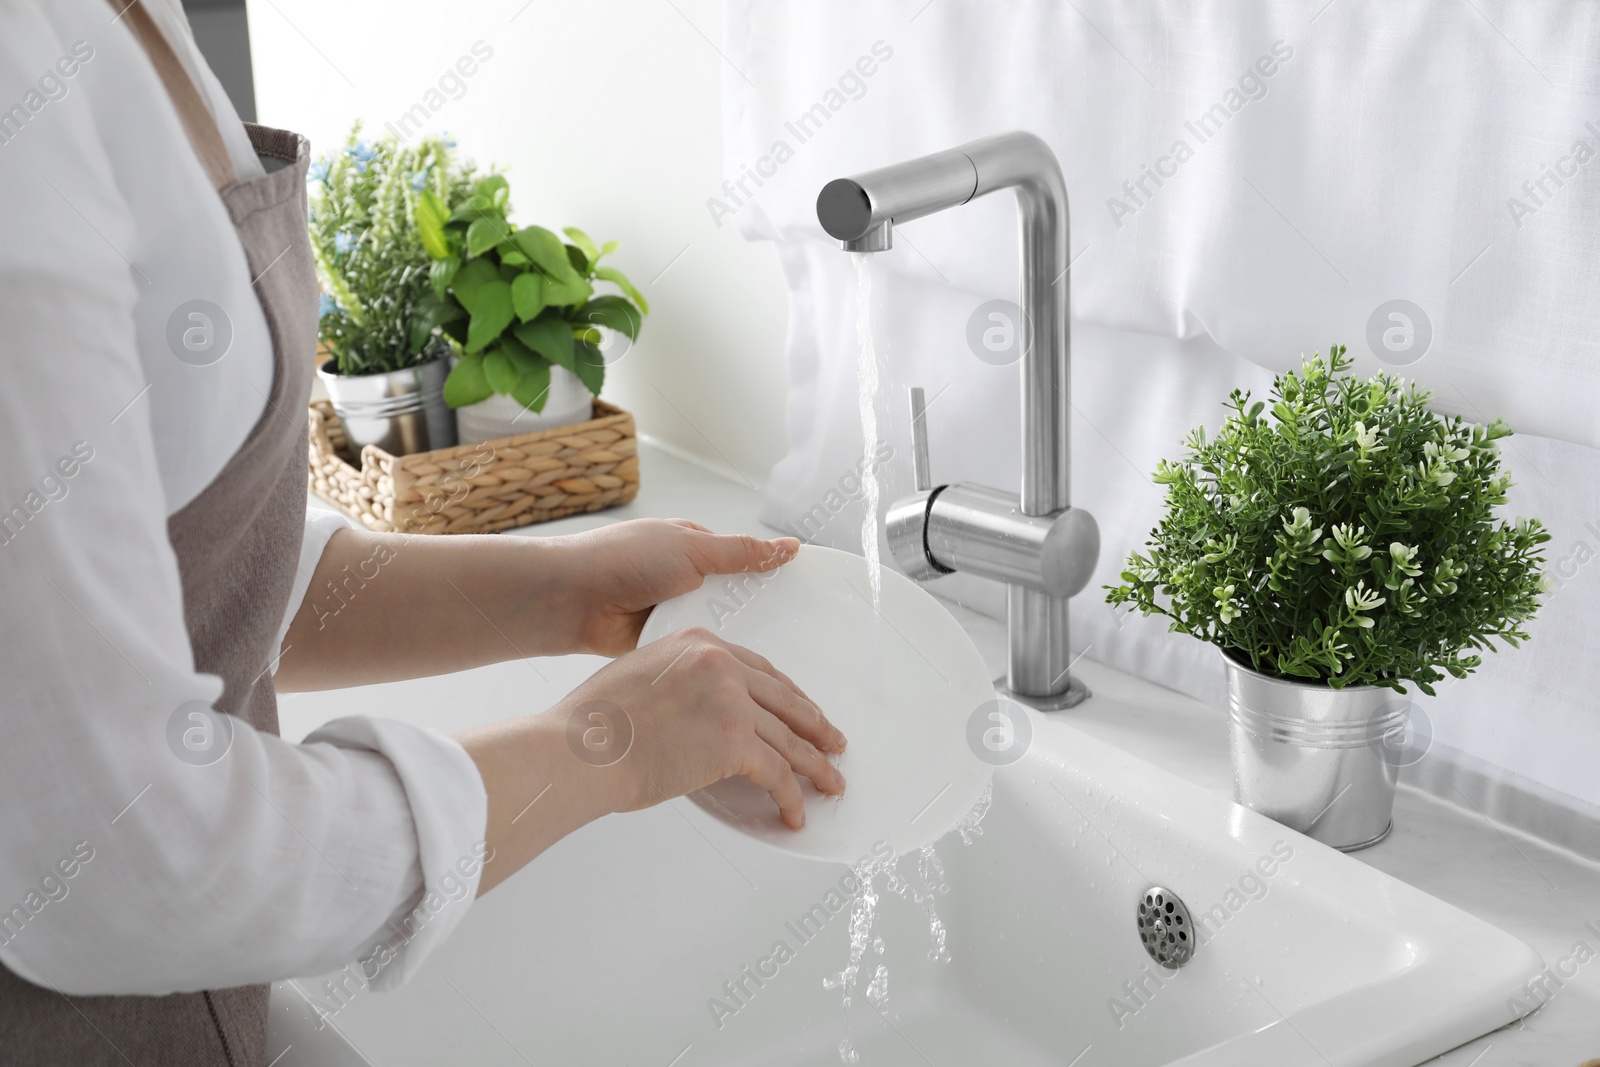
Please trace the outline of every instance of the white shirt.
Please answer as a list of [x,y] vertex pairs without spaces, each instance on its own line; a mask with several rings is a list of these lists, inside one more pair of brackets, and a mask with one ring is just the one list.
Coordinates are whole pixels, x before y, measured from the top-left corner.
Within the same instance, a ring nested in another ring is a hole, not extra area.
[[[452,740],[395,722],[342,718],[295,745],[234,720],[231,747],[221,760],[199,767],[178,758],[185,703],[219,698],[222,680],[195,671],[166,521],[213,480],[264,409],[273,369],[270,341],[240,245],[145,54],[105,0],[14,0],[0,9],[0,546],[0,963],[28,980],[74,994],[154,994],[225,987],[329,971],[355,961],[377,988],[399,985],[459,921],[476,893],[486,815],[485,789],[469,756]],[[234,112],[195,48],[175,0],[145,0],[211,104],[242,180],[261,173]],[[167,339],[175,309],[198,298],[222,307],[234,333],[226,356],[204,367],[177,358]],[[313,513],[289,610],[296,610],[337,518]]]

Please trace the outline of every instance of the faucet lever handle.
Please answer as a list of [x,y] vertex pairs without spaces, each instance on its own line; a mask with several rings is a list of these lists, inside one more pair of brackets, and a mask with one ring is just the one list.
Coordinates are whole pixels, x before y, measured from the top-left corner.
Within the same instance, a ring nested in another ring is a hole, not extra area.
[[925,413],[926,409],[924,389],[918,385],[909,389],[911,423],[912,459],[915,490],[920,493],[932,489],[932,481]]

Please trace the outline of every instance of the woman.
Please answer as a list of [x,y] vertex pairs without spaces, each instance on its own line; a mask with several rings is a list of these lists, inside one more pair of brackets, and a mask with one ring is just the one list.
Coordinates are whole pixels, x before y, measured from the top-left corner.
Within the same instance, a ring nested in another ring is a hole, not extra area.
[[[770,569],[793,557],[798,542],[717,536],[689,522],[639,521],[569,538],[419,538],[361,532],[326,514],[306,518],[304,447],[317,303],[304,222],[305,140],[241,123],[195,48],[176,0],[21,0],[0,16],[0,138],[0,337],[8,380],[0,393],[0,657],[6,736],[0,747],[0,1063],[265,1064],[266,981],[358,963],[378,989],[402,983],[482,894],[569,832],[606,813],[642,808],[740,773],[768,789],[790,827],[804,824],[798,773],[832,794],[845,786],[825,757],[845,741],[810,700],[763,658],[698,631],[634,649],[649,608],[715,574]],[[341,718],[295,746],[276,737],[275,691],[341,687],[465,669],[503,659],[577,652],[616,658],[553,709],[449,738],[378,719]],[[568,739],[592,728],[632,730],[624,759],[590,760]],[[305,593],[331,585],[351,591],[338,615],[316,610]]]

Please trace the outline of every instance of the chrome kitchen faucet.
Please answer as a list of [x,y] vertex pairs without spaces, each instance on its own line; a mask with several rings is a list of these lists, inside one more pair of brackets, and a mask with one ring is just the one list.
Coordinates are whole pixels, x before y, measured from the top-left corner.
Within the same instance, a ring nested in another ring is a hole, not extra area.
[[1015,188],[1020,217],[1024,354],[1021,358],[1022,481],[1020,495],[969,483],[933,486],[930,471],[922,389],[910,390],[915,493],[892,504],[887,515],[887,535],[892,557],[914,579],[929,579],[960,570],[1007,584],[1008,670],[997,684],[1005,694],[1044,711],[1075,706],[1089,693],[1069,672],[1068,599],[1086,586],[1099,556],[1099,526],[1088,512],[1070,507],[1070,437],[1069,212],[1064,179],[1054,154],[1038,136],[1013,131],[826,184],[817,198],[817,214],[822,227],[849,252],[879,252],[891,248],[893,226],[955,206],[997,190]]

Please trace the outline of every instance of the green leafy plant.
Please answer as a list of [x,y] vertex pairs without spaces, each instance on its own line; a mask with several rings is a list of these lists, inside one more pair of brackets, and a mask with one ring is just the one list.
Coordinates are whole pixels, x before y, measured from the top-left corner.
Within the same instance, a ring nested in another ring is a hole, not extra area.
[[440,302],[428,282],[431,260],[418,232],[416,206],[424,194],[447,204],[467,199],[473,180],[471,168],[454,166],[448,142],[433,138],[404,147],[392,138],[370,142],[360,139],[360,123],[355,124],[343,148],[313,165],[309,185],[309,232],[321,289],[319,344],[330,352],[339,375],[359,375],[397,370],[434,360],[449,350],[434,333],[441,316]]
[[[509,188],[504,176],[492,174],[477,180],[468,198],[456,205],[429,190],[420,197],[415,211],[419,236],[433,262],[429,274],[441,307],[436,317],[440,328],[460,345],[463,353],[445,383],[444,400],[453,408],[477,403],[495,394],[511,395],[528,409],[541,412],[549,393],[552,365],[575,373],[593,394],[600,394],[606,366],[600,346],[602,326],[635,341],[649,303],[620,270],[599,263],[618,247],[615,241],[599,246],[580,229],[565,228],[566,241],[541,226],[514,227],[509,221]],[[622,294],[594,295],[599,281],[613,284]]]
[[1347,373],[1351,361],[1337,345],[1326,362],[1317,356],[1275,379],[1270,405],[1236,389],[1226,405],[1231,412],[1214,439],[1197,427],[1186,440],[1187,458],[1160,463],[1154,479],[1167,487],[1165,516],[1151,534],[1147,552],[1130,554],[1119,586],[1109,587],[1108,602],[1169,617],[1171,629],[1217,644],[1237,661],[1269,675],[1324,683],[1331,687],[1380,684],[1402,692],[1409,681],[1430,695],[1445,673],[1461,679],[1475,669],[1495,636],[1514,647],[1528,635],[1519,627],[1536,612],[1543,587],[1543,557],[1537,549],[1550,538],[1539,520],[1498,523],[1493,510],[1504,503],[1511,479],[1501,472],[1496,441],[1511,434],[1499,420],[1485,426],[1435,414],[1426,406],[1431,395],[1388,374],[1363,380]]

